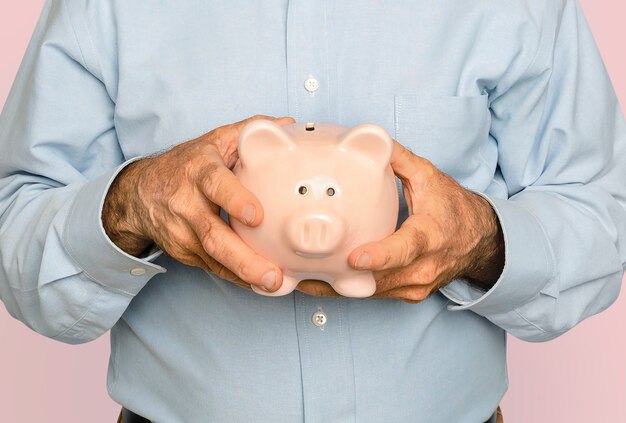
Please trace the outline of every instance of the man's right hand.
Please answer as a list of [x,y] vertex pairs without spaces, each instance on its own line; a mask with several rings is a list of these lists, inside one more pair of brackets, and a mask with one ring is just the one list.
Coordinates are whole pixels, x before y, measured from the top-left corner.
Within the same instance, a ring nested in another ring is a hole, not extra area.
[[295,122],[290,118],[273,118],[265,116],[255,116],[240,122],[220,127],[198,138],[181,144],[164,153],[137,161],[124,168],[113,182],[105,199],[102,218],[106,233],[117,246],[129,254],[137,256],[154,243],[173,258],[185,264],[200,267],[243,287],[250,288],[250,283],[271,292],[277,290],[282,285],[282,273],[279,268],[250,249],[219,216],[220,208],[246,225],[256,226],[263,220],[263,209],[257,198],[243,187],[231,170],[238,158],[237,143],[240,130],[249,122],[256,119],[271,119],[282,126]]

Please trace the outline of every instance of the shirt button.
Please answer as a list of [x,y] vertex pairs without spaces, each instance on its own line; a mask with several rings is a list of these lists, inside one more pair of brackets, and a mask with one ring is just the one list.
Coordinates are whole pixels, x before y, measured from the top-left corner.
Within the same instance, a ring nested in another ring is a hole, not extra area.
[[316,312],[313,314],[312,319],[313,324],[318,327],[323,328],[327,321],[327,317],[323,310],[319,307]]
[[312,93],[316,92],[319,88],[319,81],[313,77],[311,76],[305,80],[304,85],[305,89],[309,92]]
[[143,268],[134,268],[129,272],[134,276],[141,276],[145,274],[146,272],[147,271]]

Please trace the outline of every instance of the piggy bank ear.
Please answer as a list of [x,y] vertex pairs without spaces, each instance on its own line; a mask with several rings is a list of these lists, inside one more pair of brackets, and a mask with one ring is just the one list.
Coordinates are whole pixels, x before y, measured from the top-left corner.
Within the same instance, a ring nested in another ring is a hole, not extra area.
[[343,136],[339,145],[340,150],[364,155],[376,164],[382,168],[386,168],[389,164],[391,158],[393,147],[392,139],[384,129],[376,125],[358,125]]
[[245,126],[240,133],[238,144],[239,159],[244,167],[252,165],[270,160],[281,150],[289,150],[295,148],[295,144],[288,134],[278,125],[271,121],[267,120],[255,120]]

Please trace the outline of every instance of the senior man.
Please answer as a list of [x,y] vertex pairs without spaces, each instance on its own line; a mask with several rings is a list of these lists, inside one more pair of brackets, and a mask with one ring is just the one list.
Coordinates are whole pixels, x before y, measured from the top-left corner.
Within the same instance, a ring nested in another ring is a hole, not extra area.
[[[0,295],[10,313],[40,333],[69,344],[90,341],[110,329],[112,346],[108,387],[111,398],[123,405],[126,422],[380,422],[477,423],[496,420],[497,406],[506,389],[505,332],[530,341],[546,341],[563,333],[583,319],[608,307],[617,297],[626,258],[626,125],[615,95],[576,0],[426,1],[367,2],[318,0],[212,1],[48,0],[0,121]],[[251,283],[273,292],[282,282],[281,270],[249,249],[219,216],[221,209],[249,226],[261,223],[264,209],[230,171],[237,159],[236,140],[242,126],[258,113],[291,118],[270,118],[282,125],[297,121],[380,124],[396,139],[391,165],[403,185],[398,230],[387,239],[359,247],[348,256],[351,267],[376,271],[377,291],[372,299],[340,298],[323,282],[305,281],[289,296],[271,298],[250,292]]]

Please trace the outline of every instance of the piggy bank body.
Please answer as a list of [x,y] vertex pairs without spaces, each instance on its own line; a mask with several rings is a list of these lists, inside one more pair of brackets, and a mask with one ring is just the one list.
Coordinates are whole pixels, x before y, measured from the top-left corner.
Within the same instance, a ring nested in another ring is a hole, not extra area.
[[389,163],[393,146],[392,141],[386,131],[376,125],[361,125],[352,129],[326,124],[294,124],[281,127],[270,121],[258,120],[249,124],[242,130],[239,140],[239,159],[234,171],[244,186],[257,196],[263,207],[265,217],[259,226],[250,228],[231,218],[231,226],[252,249],[283,269],[283,285],[278,291],[270,294],[255,288],[256,292],[265,295],[284,295],[293,291],[299,282],[305,279],[314,279],[328,282],[341,295],[352,297],[369,297],[375,292],[376,285],[371,272],[355,270],[349,266],[348,256],[353,249],[368,242],[381,240],[395,231],[398,211],[398,195],[394,175]]

